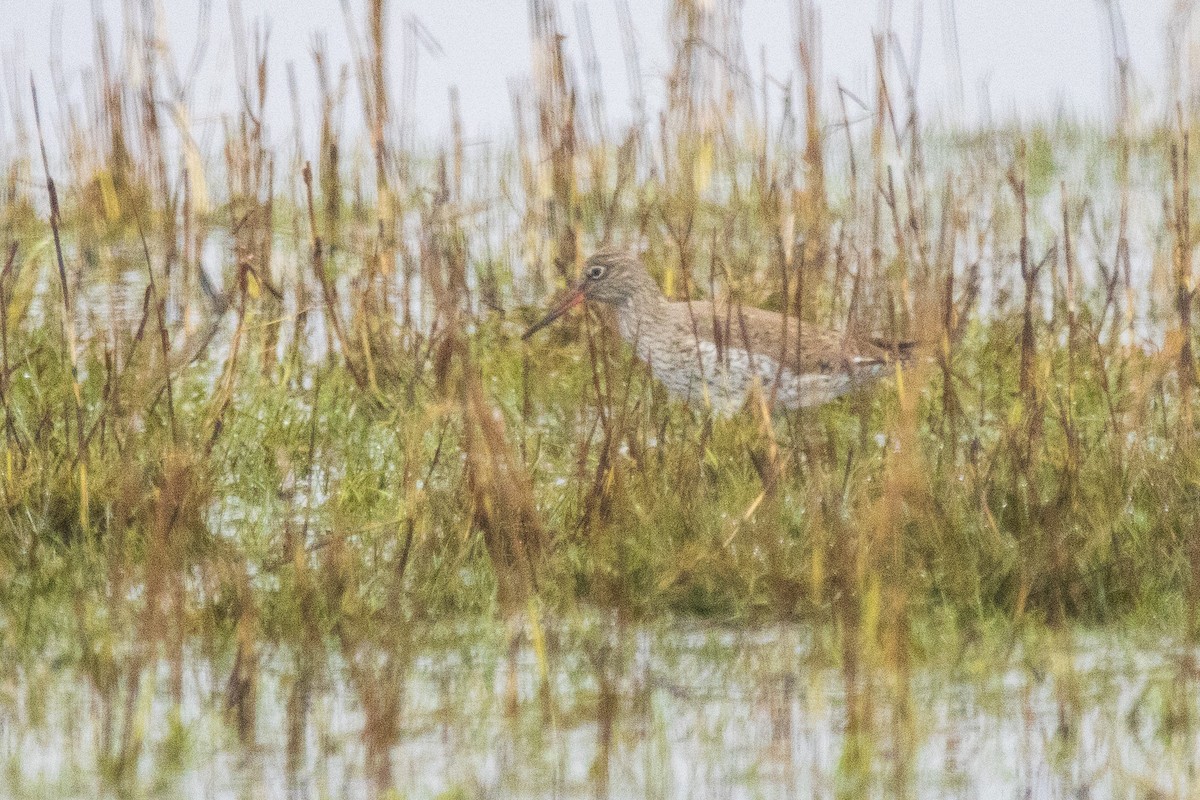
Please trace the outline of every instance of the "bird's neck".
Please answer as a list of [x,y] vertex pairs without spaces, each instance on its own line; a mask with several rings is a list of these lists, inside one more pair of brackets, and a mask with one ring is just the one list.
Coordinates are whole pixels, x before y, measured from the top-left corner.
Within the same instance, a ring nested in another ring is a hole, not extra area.
[[635,292],[623,303],[616,306],[617,321],[620,333],[628,341],[633,341],[646,333],[646,329],[661,321],[668,302],[660,290],[655,286],[644,291]]

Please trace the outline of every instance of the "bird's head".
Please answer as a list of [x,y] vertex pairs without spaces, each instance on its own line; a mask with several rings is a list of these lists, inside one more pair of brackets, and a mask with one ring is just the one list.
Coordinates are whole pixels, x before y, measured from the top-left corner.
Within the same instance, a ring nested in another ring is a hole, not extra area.
[[552,309],[545,317],[526,331],[522,338],[527,339],[577,305],[585,301],[592,301],[618,307],[628,304],[634,296],[643,291],[658,293],[658,289],[636,253],[621,249],[605,249],[594,254],[586,261],[582,277]]

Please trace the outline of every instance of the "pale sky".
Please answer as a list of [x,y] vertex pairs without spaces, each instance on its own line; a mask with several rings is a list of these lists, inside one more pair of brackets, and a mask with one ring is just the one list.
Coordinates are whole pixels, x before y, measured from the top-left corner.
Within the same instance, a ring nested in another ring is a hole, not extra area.
[[[955,3],[963,82],[962,103],[956,102],[956,70],[946,48],[950,0],[894,0],[892,28],[908,59],[912,59],[920,30],[920,98],[926,118],[942,115],[972,123],[985,122],[989,106],[993,118],[1045,118],[1059,107],[1086,119],[1103,120],[1111,107],[1112,48],[1104,4],[1098,0],[959,0]],[[404,19],[417,17],[439,48],[420,53],[416,109],[418,136],[432,141],[448,130],[448,88],[458,86],[468,136],[506,137],[512,128],[509,82],[529,75],[531,58],[527,4],[519,0],[391,1],[389,11],[392,88],[399,94]],[[45,94],[52,91],[51,60],[59,52],[69,93],[78,92],[82,71],[93,62],[92,8],[105,8],[114,37],[122,19],[121,0],[0,0],[0,49],[5,73],[0,91],[0,142],[8,135],[12,94],[28,102],[27,78],[31,71]],[[294,61],[308,115],[315,116],[311,87],[315,84],[309,51],[314,33],[323,32],[338,63],[350,60],[341,0],[241,0],[246,25],[269,21],[272,80],[268,118],[276,142],[291,137],[291,118],[285,64]],[[872,32],[880,23],[878,0],[819,1],[826,88],[838,82],[869,100],[872,80]],[[1166,104],[1168,32],[1172,0],[1122,0],[1129,52],[1137,80],[1136,105],[1143,116],[1157,115]],[[785,80],[794,67],[792,4],[789,0],[747,0],[743,11],[745,43],[756,81],[761,78],[761,52],[772,76]],[[194,97],[195,112],[214,116],[232,109],[230,0],[212,0],[207,27],[210,40]],[[600,62],[609,113],[619,119],[627,114],[630,96],[613,0],[587,2]],[[664,30],[665,4],[631,2],[639,40],[642,80],[652,110],[658,107],[669,59]],[[156,0],[166,12],[168,37],[177,61],[186,64],[198,39],[199,0]],[[561,0],[559,10],[570,53],[579,61],[576,2]],[[351,97],[347,121],[356,125],[357,105]],[[361,20],[364,0],[349,0]],[[915,24],[923,7],[923,26]]]

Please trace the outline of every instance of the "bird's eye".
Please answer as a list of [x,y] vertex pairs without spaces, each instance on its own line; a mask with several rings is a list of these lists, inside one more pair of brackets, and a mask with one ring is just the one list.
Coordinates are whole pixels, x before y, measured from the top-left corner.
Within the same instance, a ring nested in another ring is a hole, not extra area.
[[604,266],[600,265],[594,265],[588,269],[587,274],[589,279],[594,280],[598,280],[604,276],[606,270]]

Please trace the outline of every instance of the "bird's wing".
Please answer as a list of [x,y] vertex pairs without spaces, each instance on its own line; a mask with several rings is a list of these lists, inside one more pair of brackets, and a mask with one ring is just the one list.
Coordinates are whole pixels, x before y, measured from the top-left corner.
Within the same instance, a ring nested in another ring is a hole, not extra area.
[[800,374],[831,372],[856,366],[888,361],[888,353],[870,342],[847,336],[842,332],[803,322],[798,328],[796,320],[778,313],[750,307],[701,300],[672,304],[687,312],[684,316],[693,336],[717,342],[719,348],[748,351],[755,355],[769,358]]

